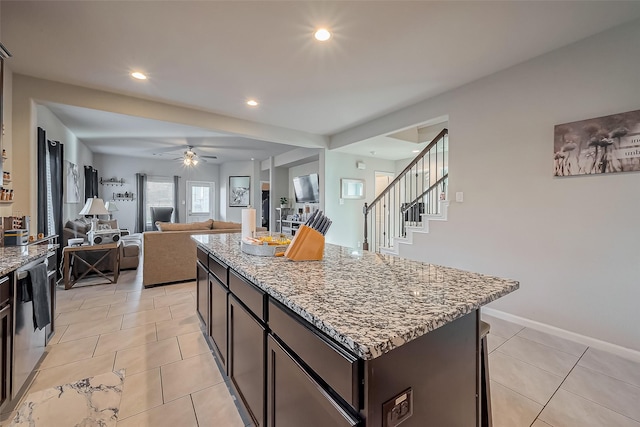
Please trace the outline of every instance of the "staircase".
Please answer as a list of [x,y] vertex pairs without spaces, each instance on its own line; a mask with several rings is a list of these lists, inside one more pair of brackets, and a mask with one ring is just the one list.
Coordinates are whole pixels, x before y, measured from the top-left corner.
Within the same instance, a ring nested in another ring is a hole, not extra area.
[[365,204],[363,211],[364,215],[364,238],[363,249],[383,253],[398,255],[400,245],[413,243],[413,233],[428,233],[430,220],[442,221],[447,219],[448,155],[448,129],[443,129],[376,198],[371,204]]

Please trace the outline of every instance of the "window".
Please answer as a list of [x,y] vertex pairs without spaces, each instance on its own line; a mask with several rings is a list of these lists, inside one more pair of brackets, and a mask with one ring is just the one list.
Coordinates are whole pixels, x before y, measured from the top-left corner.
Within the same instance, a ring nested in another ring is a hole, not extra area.
[[147,229],[152,229],[150,209],[152,207],[174,207],[174,183],[172,177],[166,177],[150,176],[147,178],[146,189],[146,198],[145,202],[146,220]]

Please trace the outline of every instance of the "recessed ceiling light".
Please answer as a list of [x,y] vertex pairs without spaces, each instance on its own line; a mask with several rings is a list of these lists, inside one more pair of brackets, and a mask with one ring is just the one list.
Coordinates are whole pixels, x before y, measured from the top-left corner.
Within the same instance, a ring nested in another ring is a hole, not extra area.
[[331,34],[328,30],[324,28],[320,28],[315,32],[314,37],[319,41],[326,41],[330,39],[331,38]]
[[251,99],[247,101],[247,105],[252,106],[250,107],[254,107],[258,106],[258,102],[256,100],[252,99]]
[[419,150],[412,150],[412,153],[418,153],[421,151]]
[[134,78],[140,80],[146,80],[147,78],[148,77],[144,74],[140,72],[132,72],[131,75]]

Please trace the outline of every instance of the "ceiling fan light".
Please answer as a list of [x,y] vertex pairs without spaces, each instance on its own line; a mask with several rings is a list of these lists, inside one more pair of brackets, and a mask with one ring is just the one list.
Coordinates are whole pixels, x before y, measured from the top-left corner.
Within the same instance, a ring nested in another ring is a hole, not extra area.
[[197,159],[194,159],[193,158],[192,163],[194,166],[198,164],[198,160]]
[[191,159],[187,157],[185,157],[183,161],[184,165],[189,166],[191,162]]

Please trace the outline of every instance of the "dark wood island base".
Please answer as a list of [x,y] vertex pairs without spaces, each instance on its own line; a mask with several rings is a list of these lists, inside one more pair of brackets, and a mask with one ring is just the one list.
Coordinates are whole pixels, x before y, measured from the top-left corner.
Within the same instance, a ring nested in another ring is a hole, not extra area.
[[480,375],[479,310],[475,310],[371,359],[362,358],[297,314],[223,262],[205,247],[198,245],[197,310],[205,326],[205,334],[236,392],[256,426],[283,427],[316,427],[343,426],[392,427],[401,423],[403,427],[463,427],[480,425],[479,385]]

